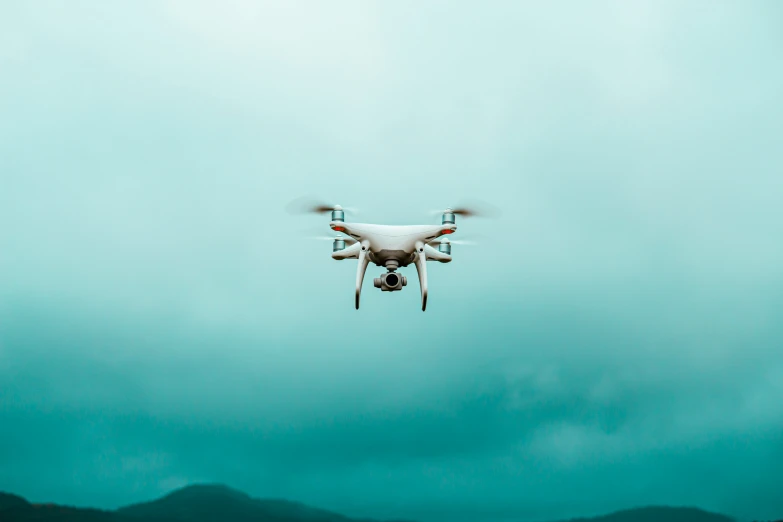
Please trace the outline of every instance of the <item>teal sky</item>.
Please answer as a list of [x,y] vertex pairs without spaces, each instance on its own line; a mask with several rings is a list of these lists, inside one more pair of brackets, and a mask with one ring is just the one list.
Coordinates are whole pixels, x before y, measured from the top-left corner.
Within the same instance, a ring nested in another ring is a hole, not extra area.
[[[108,507],[145,500],[191,482],[222,482],[257,496],[287,497],[356,516],[413,517],[424,522],[539,520],[651,504],[693,505],[744,517],[783,517],[783,134],[783,4],[772,1],[425,2],[181,1],[0,3],[0,488],[35,500]],[[361,209],[360,222],[423,224],[436,222],[428,211],[477,197],[503,208],[503,220],[459,220],[459,236],[480,236],[482,247],[455,246],[452,264],[431,263],[429,308],[422,314],[414,269],[402,269],[411,282],[402,293],[380,293],[368,280],[382,271],[370,266],[359,311],[353,310],[354,261],[332,261],[330,243],[306,238],[327,229],[328,216],[289,217],[285,203],[306,193]]]

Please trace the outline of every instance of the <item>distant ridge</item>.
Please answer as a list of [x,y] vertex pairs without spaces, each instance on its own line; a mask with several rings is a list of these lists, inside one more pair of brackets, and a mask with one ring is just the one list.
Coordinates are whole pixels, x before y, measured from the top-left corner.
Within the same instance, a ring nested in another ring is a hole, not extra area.
[[736,519],[722,515],[708,512],[697,508],[687,507],[670,507],[650,506],[645,507],[618,511],[607,515],[589,518],[576,518],[561,522],[736,522]]
[[350,518],[339,514],[307,506],[299,503],[274,499],[255,499],[244,493],[223,485],[213,484],[187,486],[173,492],[157,500],[125,507],[117,510],[118,514],[135,518],[162,518],[185,521],[210,522],[220,522],[228,520],[238,522],[263,520],[273,522],[351,522]]
[[[0,492],[0,521],[5,522],[375,522],[367,519],[356,519],[296,502],[274,499],[257,499],[230,487],[218,484],[201,484],[188,486],[171,492],[158,499],[121,508],[115,511],[104,511],[95,509],[68,507],[51,504],[33,504],[19,496]],[[691,507],[684,508],[651,506],[641,508],[624,510],[601,516],[589,518],[574,518],[563,522],[737,522],[733,518]],[[398,520],[389,522],[406,522]]]
[[121,522],[131,522],[125,519],[120,519],[111,512],[87,508],[78,508],[49,504],[33,504],[18,496],[0,492],[0,521],[5,522]]
[[8,494],[0,492],[0,510],[5,510],[13,508],[23,508],[30,505],[25,499],[16,495]]
[[[33,504],[18,496],[0,492],[0,522],[192,522],[377,522],[364,519],[356,519],[296,502],[274,499],[256,499],[238,490],[219,484],[201,484],[184,487],[155,500],[123,507],[114,511],[105,511],[88,508],[78,508],[49,504]],[[397,520],[384,522],[406,522]]]

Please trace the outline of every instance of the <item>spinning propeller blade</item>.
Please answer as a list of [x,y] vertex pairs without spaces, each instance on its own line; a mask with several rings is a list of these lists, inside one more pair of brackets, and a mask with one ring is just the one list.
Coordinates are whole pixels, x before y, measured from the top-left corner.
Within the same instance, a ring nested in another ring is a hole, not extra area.
[[321,200],[309,197],[301,197],[289,202],[286,206],[287,212],[291,214],[306,214],[310,213],[321,214],[328,213],[334,210],[342,210],[349,213],[358,214],[358,209],[351,207],[342,207],[333,204],[331,205],[326,203]]
[[450,239],[445,237],[441,237],[427,243],[431,246],[436,247],[441,243],[447,243],[468,246],[474,246],[479,244],[478,242],[469,240],[454,239]]
[[500,209],[490,203],[474,199],[454,207],[447,207],[446,209],[430,211],[432,215],[447,213],[451,213],[465,217],[475,217],[496,218],[501,215]]

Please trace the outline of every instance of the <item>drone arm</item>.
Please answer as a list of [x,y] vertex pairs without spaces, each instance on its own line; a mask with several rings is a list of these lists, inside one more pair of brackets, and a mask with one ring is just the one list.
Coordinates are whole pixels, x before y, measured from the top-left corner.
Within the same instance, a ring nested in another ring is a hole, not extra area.
[[415,265],[417,269],[420,284],[422,303],[422,311],[426,310],[428,288],[427,290],[427,270],[426,265],[427,257],[425,253],[425,245],[419,242],[416,246],[416,250]]
[[424,252],[426,256],[427,261],[438,261],[442,263],[447,263],[453,260],[451,256],[443,253],[429,245],[424,245]]
[[355,306],[357,310],[359,309],[360,297],[364,276],[369,262],[368,252],[369,250],[369,246],[368,242],[356,243],[356,245],[361,245],[358,254],[358,261],[356,281]]
[[357,242],[352,245],[342,250],[337,251],[332,253],[333,259],[340,260],[355,258],[358,258],[361,251],[361,244]]

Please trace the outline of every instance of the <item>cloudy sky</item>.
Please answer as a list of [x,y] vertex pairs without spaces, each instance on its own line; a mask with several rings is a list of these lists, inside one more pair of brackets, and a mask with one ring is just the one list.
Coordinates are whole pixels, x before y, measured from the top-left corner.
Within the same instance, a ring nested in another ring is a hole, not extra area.
[[[175,1],[3,3],[0,7],[0,488],[39,501],[112,507],[151,498],[192,482],[221,482],[262,497],[287,497],[356,516],[411,517],[425,522],[539,520],[652,504],[694,505],[745,517],[783,517],[783,146],[782,4],[772,1],[415,2]],[[461,235],[481,238],[482,247],[455,246],[451,265],[430,264],[430,306],[422,314],[414,269],[401,269],[412,280],[402,293],[380,293],[366,279],[361,311],[353,308],[354,261],[333,261],[330,243],[306,238],[327,229],[328,218],[287,216],[285,203],[306,193],[361,210],[356,220],[398,224],[434,223],[429,211],[476,197],[503,208],[503,220],[459,220]]]

